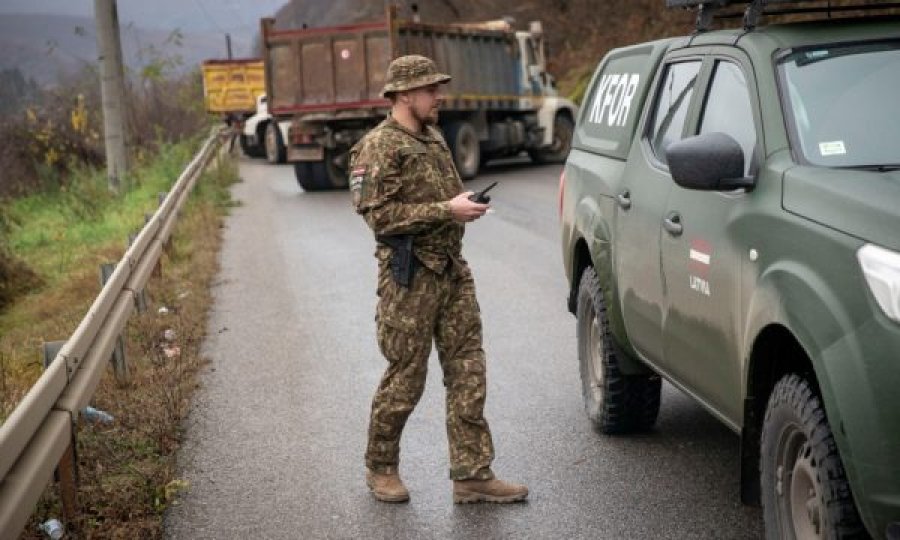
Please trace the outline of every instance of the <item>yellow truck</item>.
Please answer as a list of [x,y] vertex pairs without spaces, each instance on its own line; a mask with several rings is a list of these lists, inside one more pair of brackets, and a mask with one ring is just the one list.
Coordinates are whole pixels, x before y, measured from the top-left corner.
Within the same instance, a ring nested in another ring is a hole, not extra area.
[[203,61],[202,66],[205,105],[208,113],[223,115],[228,122],[240,121],[256,112],[258,96],[265,93],[265,76],[263,60],[258,58],[244,58],[242,59],[214,59]]

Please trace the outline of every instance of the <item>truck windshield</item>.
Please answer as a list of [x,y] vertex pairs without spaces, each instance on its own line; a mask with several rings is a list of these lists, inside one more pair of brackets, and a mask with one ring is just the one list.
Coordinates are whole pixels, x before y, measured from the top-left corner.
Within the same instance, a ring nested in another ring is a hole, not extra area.
[[779,62],[778,68],[786,116],[789,120],[793,148],[810,164],[829,167],[844,167],[886,170],[900,167],[900,103],[896,92],[900,85],[900,40],[860,44],[814,47],[793,50]]

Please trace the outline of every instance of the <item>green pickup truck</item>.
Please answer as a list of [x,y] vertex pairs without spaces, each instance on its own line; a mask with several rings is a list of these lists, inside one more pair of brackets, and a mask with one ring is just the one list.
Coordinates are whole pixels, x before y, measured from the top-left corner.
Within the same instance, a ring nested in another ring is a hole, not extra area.
[[[762,504],[767,538],[900,538],[900,19],[872,9],[856,19],[837,15],[837,7],[818,20],[757,26],[764,1],[667,0],[669,4],[698,7],[698,30],[694,35],[614,49],[599,63],[578,116],[571,152],[559,183],[563,260],[570,288],[568,307],[577,319],[577,346],[585,411],[600,432],[610,434],[651,429],[659,412],[662,377],[689,395],[741,436],[741,499],[748,504]],[[741,29],[704,31],[713,15],[732,12],[747,7]]]

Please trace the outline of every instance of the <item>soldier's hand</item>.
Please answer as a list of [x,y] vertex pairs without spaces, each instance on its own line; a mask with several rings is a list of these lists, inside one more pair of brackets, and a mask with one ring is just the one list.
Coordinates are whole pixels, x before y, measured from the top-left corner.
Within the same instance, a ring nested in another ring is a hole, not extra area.
[[468,191],[458,195],[449,201],[452,216],[455,221],[464,222],[470,222],[483,216],[491,205],[478,203],[469,200],[469,196],[473,195],[473,191]]

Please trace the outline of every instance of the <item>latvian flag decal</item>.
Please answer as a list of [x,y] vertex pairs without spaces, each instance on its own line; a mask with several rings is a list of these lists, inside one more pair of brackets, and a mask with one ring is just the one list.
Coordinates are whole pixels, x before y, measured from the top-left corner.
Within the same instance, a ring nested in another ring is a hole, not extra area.
[[690,268],[692,273],[704,277],[708,275],[711,262],[712,252],[711,246],[707,241],[700,239],[692,239],[689,252]]

